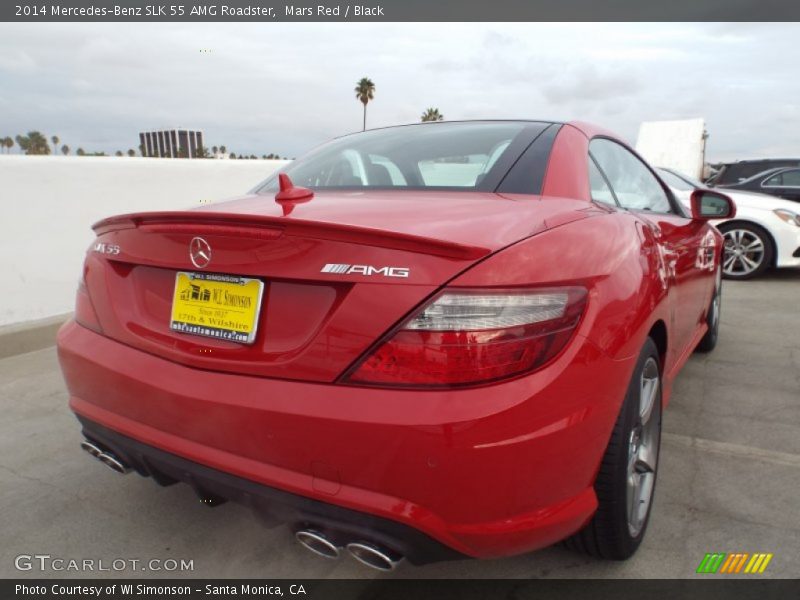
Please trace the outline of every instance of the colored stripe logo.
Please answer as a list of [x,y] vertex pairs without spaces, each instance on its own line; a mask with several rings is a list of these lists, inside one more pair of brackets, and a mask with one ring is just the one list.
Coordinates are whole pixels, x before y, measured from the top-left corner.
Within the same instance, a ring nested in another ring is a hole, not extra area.
[[773,553],[706,553],[696,571],[699,574],[759,574],[764,572],[773,557]]
[[329,264],[324,265],[320,272],[327,273],[335,273],[339,274],[346,273],[349,269],[351,265],[347,264]]

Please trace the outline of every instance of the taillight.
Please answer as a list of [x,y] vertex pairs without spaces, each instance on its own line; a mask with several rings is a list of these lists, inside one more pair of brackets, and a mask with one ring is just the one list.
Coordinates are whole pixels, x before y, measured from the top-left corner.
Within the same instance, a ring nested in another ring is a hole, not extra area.
[[448,290],[438,296],[391,334],[358,364],[345,378],[346,382],[376,385],[418,387],[450,387],[478,384],[505,378],[542,367],[562,350],[571,337],[582,315],[586,300],[586,289],[579,287],[561,287],[520,291]]

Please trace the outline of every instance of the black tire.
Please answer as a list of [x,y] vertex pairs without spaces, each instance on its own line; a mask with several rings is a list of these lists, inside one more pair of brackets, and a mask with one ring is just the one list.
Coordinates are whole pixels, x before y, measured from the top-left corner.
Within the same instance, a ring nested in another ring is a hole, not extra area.
[[721,267],[717,272],[715,280],[715,286],[714,293],[707,311],[706,321],[708,326],[708,330],[694,350],[701,353],[707,353],[713,351],[717,344],[718,339],[721,311],[722,285],[721,287]]
[[[617,560],[627,559],[635,553],[644,538],[652,509],[660,446],[661,418],[661,372],[658,350],[653,340],[648,338],[641,352],[607,448],[603,457],[594,487],[599,506],[591,521],[581,530],[563,542],[570,549],[601,558]],[[645,370],[652,371],[654,363],[658,378],[649,419],[657,419],[653,424],[656,435],[653,445],[655,453],[652,463],[649,498],[638,530],[632,530],[629,523],[629,513],[628,486],[631,451],[634,433],[639,422],[640,409]]]
[[[725,238],[725,246],[723,252],[723,278],[734,280],[746,280],[759,276],[773,264],[775,253],[774,243],[769,233],[761,227],[753,223],[747,222],[734,222],[722,223],[718,228]],[[745,252],[740,252],[740,257],[743,253],[745,257],[757,262],[757,266],[751,269],[733,255],[735,251],[736,241],[732,238],[737,235],[738,231],[749,240],[760,240],[763,250],[760,254],[749,254]],[[731,258],[735,259],[733,265],[728,264]]]

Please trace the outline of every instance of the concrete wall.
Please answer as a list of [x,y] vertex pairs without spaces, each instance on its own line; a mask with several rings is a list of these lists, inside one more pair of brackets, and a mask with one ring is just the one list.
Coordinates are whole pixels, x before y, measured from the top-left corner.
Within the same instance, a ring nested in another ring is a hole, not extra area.
[[90,225],[106,216],[137,211],[179,209],[243,194],[282,165],[285,161],[251,160],[194,160],[115,157],[49,157],[0,155],[0,208],[3,226],[0,230],[0,326],[48,317],[69,312],[73,309],[75,289],[85,251],[94,238]]

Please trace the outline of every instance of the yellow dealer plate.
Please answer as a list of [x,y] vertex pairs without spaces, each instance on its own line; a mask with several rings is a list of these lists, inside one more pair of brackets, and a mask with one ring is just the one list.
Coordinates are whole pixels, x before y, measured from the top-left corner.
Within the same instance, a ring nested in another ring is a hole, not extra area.
[[256,333],[264,284],[260,280],[229,275],[205,273],[177,272],[172,305],[170,329],[183,333],[210,337],[247,344],[253,343]]

